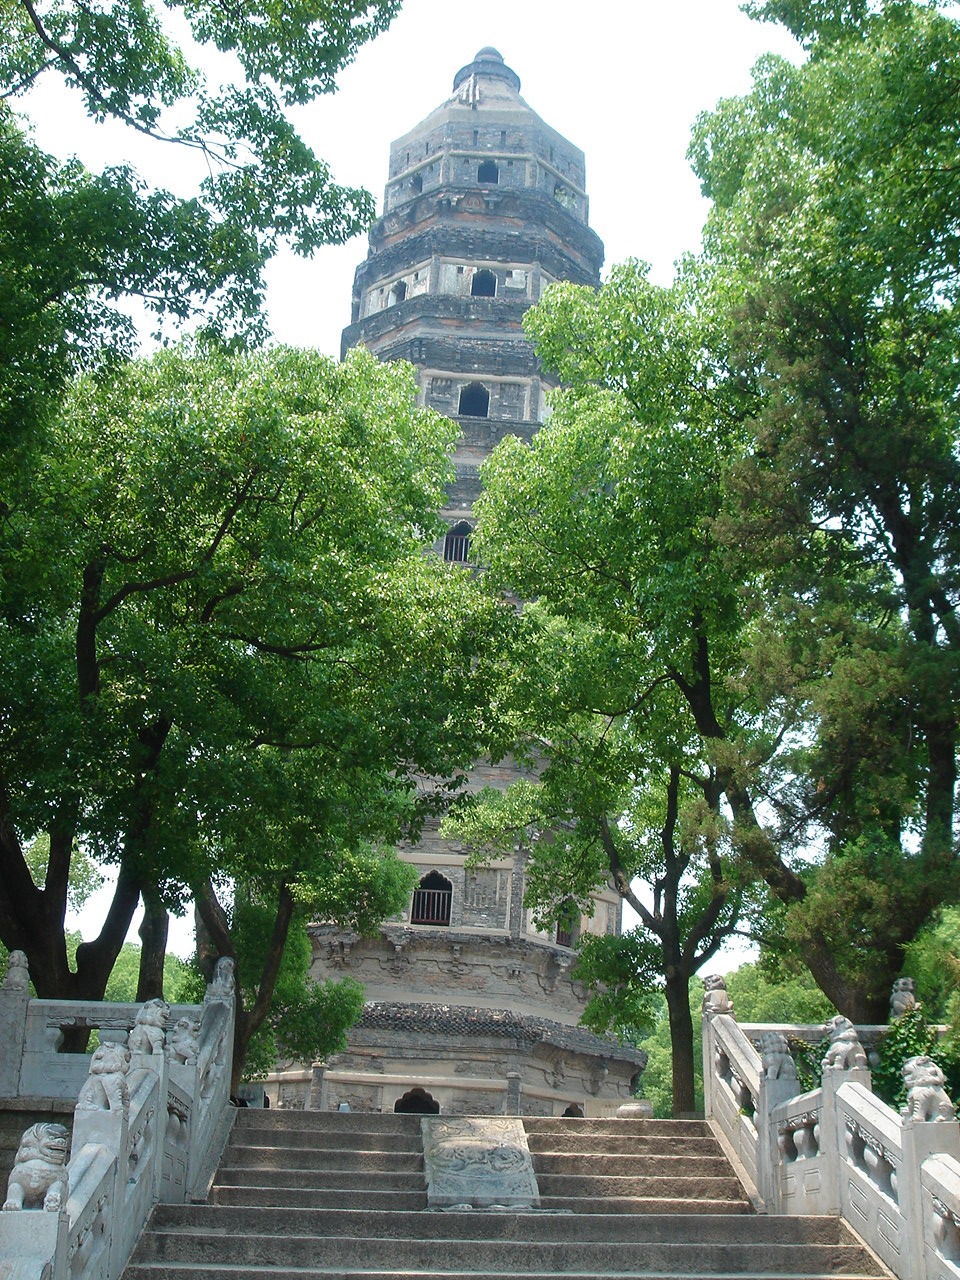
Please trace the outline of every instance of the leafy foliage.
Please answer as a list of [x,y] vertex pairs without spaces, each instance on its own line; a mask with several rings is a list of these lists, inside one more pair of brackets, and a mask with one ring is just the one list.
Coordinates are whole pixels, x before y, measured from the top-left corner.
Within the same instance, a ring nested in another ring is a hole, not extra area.
[[824,862],[784,921],[783,940],[801,955],[812,935],[826,938],[847,983],[873,995],[860,1014],[881,1018],[884,993],[903,963],[904,950],[942,904],[956,899],[958,868],[955,834],[958,630],[956,611],[958,458],[955,406],[958,388],[956,92],[960,79],[960,26],[935,5],[778,0],[749,6],[750,13],[782,21],[809,44],[813,56],[801,67],[768,57],[757,66],[752,94],[723,102],[697,122],[689,155],[713,204],[700,270],[727,301],[730,372],[756,389],[750,447],[726,469],[730,505],[716,531],[754,581],[793,655],[793,669],[813,676],[805,712],[812,731],[795,757],[796,774],[808,778],[801,802],[820,828]]
[[886,1102],[899,1111],[906,1102],[907,1090],[902,1075],[903,1065],[910,1057],[928,1055],[943,1069],[946,1079],[946,1088],[956,1106],[960,1093],[960,1047],[955,1034],[939,1040],[936,1027],[927,1022],[922,1005],[917,1004],[892,1021],[879,1046],[879,1063],[872,1073],[873,1091]]
[[[263,336],[263,270],[282,241],[307,255],[323,244],[341,242],[364,228],[375,214],[372,198],[364,191],[335,185],[325,163],[305,144],[288,118],[287,108],[333,90],[337,73],[366,41],[389,25],[400,0],[342,0],[261,7],[182,0],[165,7],[150,2],[77,4],[68,0],[8,0],[0,9],[0,249],[4,264],[0,301],[0,449],[21,443],[43,425],[71,373],[106,351],[129,355],[134,339],[128,314],[117,300],[134,295],[159,317],[202,320],[220,333]],[[165,146],[179,146],[202,157],[204,176],[189,196],[151,189],[126,165],[90,174],[75,160],[63,163],[40,151],[11,105],[42,79],[58,75],[74,88],[94,121],[112,117]],[[165,9],[179,10],[195,46],[209,45],[234,57],[235,78],[216,89],[206,84],[172,34]]]
[[[448,783],[478,752],[475,662],[504,607],[467,573],[452,574],[423,551],[435,536],[456,426],[416,407],[412,370],[355,352],[344,365],[292,349],[245,355],[214,348],[173,350],[92,376],[77,386],[31,477],[23,479],[0,530],[0,683],[8,704],[0,714],[0,937],[27,952],[34,981],[42,993],[100,995],[142,888],[173,908],[196,896],[221,954],[232,954],[228,920],[218,897],[234,883],[278,902],[276,949],[260,993],[270,988],[295,905],[305,902],[361,930],[395,910],[407,884],[391,846],[442,805]],[[119,868],[116,896],[102,934],[79,949],[76,973],[69,968],[63,942],[63,910],[72,852],[78,846]],[[42,889],[28,874],[23,844],[42,830],[50,837],[50,863]],[[422,786],[423,775],[449,780],[432,789]],[[259,997],[251,1021],[267,1015]]]

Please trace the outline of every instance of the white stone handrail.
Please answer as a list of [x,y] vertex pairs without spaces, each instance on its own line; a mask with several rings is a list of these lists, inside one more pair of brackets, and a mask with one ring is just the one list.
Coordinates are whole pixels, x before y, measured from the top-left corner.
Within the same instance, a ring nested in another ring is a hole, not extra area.
[[922,1213],[924,1258],[928,1276],[960,1276],[960,1160],[948,1155],[934,1155],[925,1160],[921,1168],[921,1207]]
[[[738,1028],[722,986],[713,981],[703,1019],[705,1112],[723,1148],[739,1163],[758,1202],[770,1212],[790,1214],[839,1214],[900,1280],[960,1280],[960,1132],[938,1068],[929,1058],[914,1058],[903,1068],[909,1100],[901,1116],[873,1094],[866,1056],[853,1027],[841,1018],[822,1028],[757,1026]],[[811,1044],[824,1038],[831,1032],[820,1088],[801,1094],[786,1041],[794,1036]],[[867,1028],[872,1045],[879,1039],[879,1028]]]
[[707,1091],[708,1062],[710,1080],[709,1091],[710,1097],[708,1113],[722,1132],[729,1151],[734,1154],[753,1187],[757,1187],[759,1180],[758,1164],[760,1152],[756,1124],[756,1117],[760,1103],[761,1060],[758,1053],[740,1030],[731,1014],[719,1013],[704,1019],[704,1056],[705,1096]]
[[[66,1176],[66,1194],[18,1207],[19,1188],[11,1193],[10,1206],[0,1213],[0,1257],[17,1280],[118,1280],[154,1205],[204,1196],[234,1116],[229,1097],[234,1021],[232,975],[221,968],[202,1006],[177,1006],[166,1019],[166,1005],[155,1018],[153,1007],[30,1000],[23,981],[24,966],[14,952],[13,979],[0,986],[0,1026],[9,1034],[0,1047],[0,1082],[9,1100],[27,1099],[32,1110],[63,1099],[65,1089],[78,1080],[70,1159],[66,1162],[64,1130],[52,1124],[26,1131],[34,1155],[46,1138],[44,1153],[55,1186]],[[62,1026],[98,1027],[101,1043],[93,1055],[57,1053]],[[135,1022],[139,1038],[131,1037],[132,1054],[125,1043]]]

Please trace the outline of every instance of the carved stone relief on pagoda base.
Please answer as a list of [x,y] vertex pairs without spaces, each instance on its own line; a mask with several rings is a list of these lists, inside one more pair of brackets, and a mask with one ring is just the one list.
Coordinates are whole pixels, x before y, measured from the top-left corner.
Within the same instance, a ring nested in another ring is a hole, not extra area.
[[473,1117],[457,1118],[425,1117],[421,1120],[429,1208],[441,1208],[468,1205],[474,1208],[501,1206],[512,1208],[539,1208],[539,1191],[522,1122],[518,1117]]

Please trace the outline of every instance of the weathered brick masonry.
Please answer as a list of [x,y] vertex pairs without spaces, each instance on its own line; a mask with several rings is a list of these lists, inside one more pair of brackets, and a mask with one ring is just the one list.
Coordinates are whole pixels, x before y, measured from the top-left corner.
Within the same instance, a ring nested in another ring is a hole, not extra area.
[[[403,358],[416,365],[424,403],[458,420],[463,433],[454,458],[456,476],[443,511],[451,531],[436,550],[452,561],[469,560],[469,524],[483,459],[507,434],[529,439],[543,420],[548,382],[521,330],[522,315],[549,284],[562,279],[597,286],[604,246],[589,226],[583,153],[540,119],[519,96],[520,78],[488,47],[455,75],[452,97],[391,146],[383,215],[370,231],[368,256],[355,272],[351,323],[343,332],[343,351],[362,343],[383,360]],[[514,1113],[560,1116],[572,1104],[593,1115],[610,1114],[628,1094],[645,1055],[577,1028],[586,993],[569,978],[575,953],[556,936],[540,933],[523,906],[524,851],[482,870],[466,869],[463,849],[439,836],[434,826],[403,856],[419,868],[424,886],[402,916],[369,941],[321,924],[314,929],[314,976],[353,975],[366,985],[368,1007],[345,1052],[306,1076],[276,1082],[279,1099],[286,1105],[387,1111],[416,1090],[447,1113]],[[597,895],[594,914],[581,920],[581,931],[619,932],[620,900],[611,889]],[[516,771],[479,764],[471,776],[471,786],[506,786]]]

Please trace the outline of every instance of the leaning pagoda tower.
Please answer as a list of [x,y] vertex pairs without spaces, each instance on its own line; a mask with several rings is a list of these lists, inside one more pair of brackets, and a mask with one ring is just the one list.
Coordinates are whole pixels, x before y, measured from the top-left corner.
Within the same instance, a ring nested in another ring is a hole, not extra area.
[[[351,323],[343,333],[343,351],[362,343],[382,360],[405,359],[417,367],[423,403],[457,420],[462,431],[444,514],[449,529],[436,551],[451,562],[469,561],[472,511],[482,461],[505,435],[530,438],[544,418],[546,381],[520,325],[524,312],[554,280],[597,286],[604,246],[589,226],[583,153],[537,117],[520,96],[520,79],[490,47],[456,73],[450,99],[392,145],[382,215],[370,231],[368,256],[355,272]],[[552,935],[539,932],[523,906],[524,851],[480,869],[467,868],[464,848],[439,836],[435,826],[401,855],[416,866],[422,878],[402,918],[386,923],[376,939],[362,939],[330,925],[313,927],[314,978],[351,975],[365,984],[367,1004],[345,1052],[310,1070],[281,1073],[274,1085],[280,1105],[379,1111],[430,1110],[451,1114],[609,1115],[628,1096],[646,1055],[577,1026],[587,993],[570,978],[577,932],[619,932],[620,900],[612,889],[597,894],[592,915]],[[505,786],[516,771],[479,765],[469,785]]]

